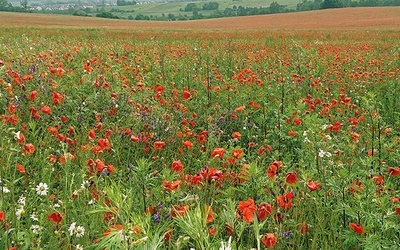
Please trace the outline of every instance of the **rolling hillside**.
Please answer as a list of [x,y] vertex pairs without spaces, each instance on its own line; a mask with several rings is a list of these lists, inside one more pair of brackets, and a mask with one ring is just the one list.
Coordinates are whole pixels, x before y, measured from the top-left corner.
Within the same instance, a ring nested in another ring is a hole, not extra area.
[[400,7],[374,7],[372,8],[353,8],[333,9],[303,12],[243,17],[238,17],[215,19],[187,21],[162,22],[152,21],[139,21],[117,20],[89,17],[79,17],[59,15],[30,14],[16,13],[9,13],[3,12],[0,16],[0,25],[4,27],[9,26],[39,27],[72,27],[125,29],[136,28],[153,28],[176,29],[214,29],[263,30],[267,29],[276,30],[309,29],[356,29],[360,28],[371,29],[387,29],[400,30]]

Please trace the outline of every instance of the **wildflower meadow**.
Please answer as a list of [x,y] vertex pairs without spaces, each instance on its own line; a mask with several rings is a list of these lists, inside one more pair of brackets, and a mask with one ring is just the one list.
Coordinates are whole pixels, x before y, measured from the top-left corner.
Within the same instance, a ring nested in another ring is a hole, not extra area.
[[0,33],[0,249],[218,249],[400,249],[400,33],[386,30],[263,31],[127,29],[2,27]]

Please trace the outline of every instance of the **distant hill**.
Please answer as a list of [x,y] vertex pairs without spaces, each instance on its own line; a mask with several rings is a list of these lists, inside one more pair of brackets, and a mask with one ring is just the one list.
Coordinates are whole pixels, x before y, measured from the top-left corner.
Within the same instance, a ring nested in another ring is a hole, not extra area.
[[360,8],[347,8],[320,10],[314,11],[252,16],[199,20],[170,22],[154,21],[117,20],[91,17],[80,17],[61,15],[35,14],[21,13],[11,13],[3,12],[0,16],[0,26],[49,27],[74,27],[97,28],[117,28],[121,29],[132,28],[152,28],[175,29],[228,29],[281,30],[308,29],[312,30],[319,29],[385,29],[400,30],[400,7],[376,7]]

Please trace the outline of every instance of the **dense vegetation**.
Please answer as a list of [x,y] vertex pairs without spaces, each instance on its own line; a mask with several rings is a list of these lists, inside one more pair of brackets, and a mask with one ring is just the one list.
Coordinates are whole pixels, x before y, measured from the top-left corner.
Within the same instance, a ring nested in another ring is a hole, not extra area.
[[390,31],[294,32],[260,31],[128,30],[107,30],[68,28],[19,28],[1,27],[0,32],[0,186],[0,249],[205,249],[333,249],[400,249],[400,108],[400,33]]

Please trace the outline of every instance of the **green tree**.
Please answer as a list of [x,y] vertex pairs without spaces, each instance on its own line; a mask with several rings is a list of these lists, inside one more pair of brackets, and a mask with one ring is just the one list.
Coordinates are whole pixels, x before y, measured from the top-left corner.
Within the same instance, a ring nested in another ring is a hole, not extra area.
[[340,0],[324,0],[321,5],[321,9],[336,8],[342,8],[343,6],[343,2]]
[[188,3],[184,9],[185,12],[189,12],[198,11],[199,9],[195,3]]
[[219,7],[219,3],[215,2],[211,2],[204,4],[202,8],[204,10],[218,10]]
[[6,0],[0,0],[0,10],[5,10],[8,6],[8,1]]
[[285,5],[281,5],[276,2],[272,2],[269,7],[270,13],[281,13],[285,11],[285,7],[286,7]]
[[28,0],[21,0],[21,4],[22,8],[26,10],[28,7]]

